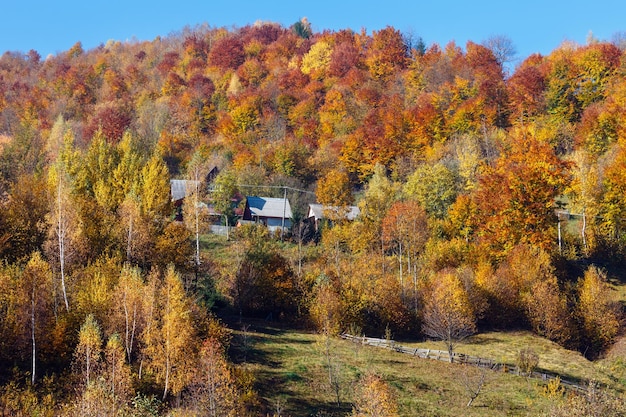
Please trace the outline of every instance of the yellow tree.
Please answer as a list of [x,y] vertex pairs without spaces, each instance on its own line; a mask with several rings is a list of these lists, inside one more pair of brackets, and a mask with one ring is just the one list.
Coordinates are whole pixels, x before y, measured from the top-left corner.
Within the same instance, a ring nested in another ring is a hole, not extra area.
[[422,330],[425,335],[444,341],[449,354],[450,362],[453,362],[453,351],[456,344],[476,331],[475,315],[468,295],[460,279],[454,271],[444,270],[432,277],[429,281],[424,298]]
[[[480,275],[479,284],[489,297],[490,303],[490,310],[486,318],[495,325],[501,326],[518,325],[526,319],[526,314],[529,313],[533,316],[544,316],[545,312],[541,307],[546,300],[533,300],[533,285],[538,282],[550,282],[550,285],[557,284],[549,254],[545,251],[533,246],[520,244],[512,248],[506,257],[500,264],[495,272],[482,271]],[[535,317],[538,321],[541,317]]]
[[522,298],[526,311],[526,315],[534,331],[538,334],[563,345],[570,341],[572,334],[572,325],[566,298],[560,291],[556,277],[552,276],[547,279],[538,280],[532,284],[527,293],[523,294]]
[[144,331],[144,352],[148,358],[148,367],[155,375],[158,382],[163,383],[163,400],[170,393],[177,395],[182,391],[189,382],[194,361],[195,332],[192,323],[190,300],[186,297],[181,278],[171,265],[165,275],[162,286],[158,289],[154,303],[153,316],[149,326]]
[[151,253],[152,243],[150,239],[150,224],[145,216],[142,217],[140,197],[132,190],[125,198],[118,209],[118,216],[117,233],[119,241],[125,243],[125,247],[126,261],[131,263],[140,264],[144,263]]
[[382,254],[383,246],[381,228],[382,221],[391,206],[397,198],[398,192],[398,185],[390,180],[387,175],[386,169],[383,165],[377,164],[374,169],[374,174],[368,183],[364,197],[359,203],[361,217],[367,237],[369,241],[368,243],[374,247],[379,246]]
[[333,169],[328,172],[318,180],[316,195],[318,201],[327,208],[325,215],[334,221],[338,221],[344,218],[348,210],[348,206],[352,203],[353,199],[349,177],[345,170],[337,169]]
[[193,156],[187,167],[187,183],[186,196],[183,202],[183,219],[189,230],[192,230],[195,236],[195,259],[196,271],[199,267],[201,262],[200,257],[200,234],[206,228],[208,212],[206,202],[207,198],[206,191],[206,177],[210,169],[209,162],[197,151]]
[[601,206],[602,226],[609,239],[616,241],[623,239],[623,231],[626,227],[626,205],[624,201],[624,196],[626,192],[626,142],[622,140],[617,144],[613,158],[605,169],[603,182],[604,190]]
[[399,415],[398,408],[397,399],[389,385],[379,376],[372,374],[368,374],[361,378],[357,387],[357,393],[352,413],[352,417],[394,417]]
[[2,212],[0,223],[0,257],[10,262],[27,259],[33,251],[40,250],[46,238],[49,226],[46,220],[46,216],[49,211],[45,178],[43,180],[40,176],[22,175],[11,185],[8,197],[2,205]]
[[404,293],[404,265],[406,261],[408,275],[413,276],[414,291],[416,294],[417,286],[417,264],[418,258],[424,247],[429,235],[428,219],[425,211],[420,204],[415,201],[408,201],[406,202],[397,202],[392,205],[382,223],[382,229],[383,241],[387,249],[392,251],[397,255],[398,259],[401,289]]
[[432,166],[425,164],[421,165],[409,177],[404,185],[403,190],[406,195],[417,200],[430,216],[442,219],[446,216],[448,208],[455,200],[457,195],[456,174],[442,163],[438,163]]
[[118,334],[113,334],[108,340],[104,350],[104,367],[103,371],[107,391],[110,392],[114,400],[123,403],[128,400],[131,387],[131,372],[130,367],[125,361],[125,355],[124,348]]
[[304,55],[302,59],[301,69],[303,73],[307,74],[316,79],[323,79],[326,72],[330,64],[332,51],[332,48],[327,41],[320,40],[311,46],[309,52]]
[[236,399],[237,394],[236,389],[235,379],[229,367],[223,345],[215,337],[211,337],[204,342],[200,351],[199,364],[195,373],[195,379],[192,389],[192,400],[196,409],[200,415],[205,415],[211,417],[226,417],[239,415],[237,414]]
[[139,180],[139,174],[141,171],[141,158],[136,146],[133,136],[127,132],[117,146],[117,150],[119,154],[119,162],[112,172],[114,191],[114,196],[115,206],[119,206],[132,191],[137,192]]
[[53,291],[52,272],[49,265],[41,256],[39,252],[35,252],[31,257],[24,270],[22,276],[21,283],[24,293],[24,302],[28,301],[26,311],[28,311],[32,356],[31,381],[34,385],[36,379],[38,344],[45,340],[49,327],[44,324],[51,319],[53,307],[52,295]]
[[114,300],[114,315],[116,316],[118,324],[116,328],[123,336],[123,343],[128,363],[132,363],[134,350],[137,343],[137,337],[141,332],[145,325],[144,309],[142,300],[144,296],[145,286],[139,269],[125,265],[122,270],[113,296]]
[[72,252],[72,241],[71,237],[75,226],[75,220],[76,214],[71,200],[70,189],[70,180],[65,168],[62,163],[58,163],[50,168],[48,180],[51,197],[49,220],[51,225],[47,247],[47,251],[58,264],[62,293],[65,309],[69,312],[69,304],[66,285],[66,263],[68,255]]
[[99,325],[93,315],[89,314],[81,326],[79,334],[79,342],[74,353],[74,363],[82,378],[85,387],[88,387],[93,376],[97,371],[99,365],[102,348],[102,333]]
[[583,341],[592,350],[592,354],[596,354],[614,340],[620,328],[620,323],[621,317],[619,305],[613,298],[611,294],[611,290],[606,280],[606,274],[596,267],[591,266],[585,273],[578,285],[578,303],[577,310],[584,334]]
[[583,249],[586,251],[594,249],[597,245],[597,228],[599,212],[601,208],[600,202],[602,193],[600,176],[597,164],[595,164],[591,155],[587,152],[583,150],[578,150],[573,153],[571,157],[573,164],[571,171],[572,173],[572,182],[568,190],[568,196],[570,199],[570,206],[571,210],[578,214],[583,214],[582,223],[580,231]]
[[162,232],[166,224],[168,216],[171,214],[169,173],[167,167],[158,152],[155,152],[143,167],[141,171],[141,176],[138,195],[141,206],[141,214],[142,224],[145,221],[147,236],[145,251],[140,258],[150,262],[159,261],[154,259],[155,255],[155,243],[158,237]]
[[170,197],[169,174],[167,167],[158,152],[155,152],[141,170],[141,178],[139,195],[142,203],[143,215],[156,222],[160,222],[164,216],[169,215],[170,205]]

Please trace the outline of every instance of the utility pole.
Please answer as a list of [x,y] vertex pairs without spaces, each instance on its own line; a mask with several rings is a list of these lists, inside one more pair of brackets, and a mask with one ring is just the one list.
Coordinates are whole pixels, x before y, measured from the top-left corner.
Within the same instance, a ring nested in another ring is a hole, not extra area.
[[561,228],[561,224],[560,213],[557,214],[558,224],[558,240],[559,252],[561,256],[562,254],[562,245]]
[[282,188],[284,188],[283,207],[283,212],[281,230],[281,242],[283,241],[284,235],[285,222],[286,210],[287,192],[287,188],[286,186]]

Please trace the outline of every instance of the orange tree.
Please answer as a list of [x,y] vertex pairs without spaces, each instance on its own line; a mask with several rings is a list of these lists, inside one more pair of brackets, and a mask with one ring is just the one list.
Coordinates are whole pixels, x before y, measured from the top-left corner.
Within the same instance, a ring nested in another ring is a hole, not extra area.
[[552,247],[555,241],[557,224],[555,210],[559,207],[556,199],[570,182],[568,163],[558,158],[553,149],[547,144],[539,141],[528,132],[519,132],[511,138],[510,144],[492,166],[485,166],[479,181],[479,187],[472,197],[477,209],[473,221],[478,241],[493,256],[497,258],[505,254],[518,243],[530,244],[546,250]]

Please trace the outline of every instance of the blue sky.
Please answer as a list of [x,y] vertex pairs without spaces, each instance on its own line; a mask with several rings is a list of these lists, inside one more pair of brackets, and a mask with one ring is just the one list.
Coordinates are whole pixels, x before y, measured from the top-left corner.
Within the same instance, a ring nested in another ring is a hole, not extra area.
[[585,44],[589,33],[599,40],[609,40],[616,32],[626,32],[626,4],[624,0],[571,1],[531,0],[522,1],[412,0],[345,1],[335,0],[292,1],[180,0],[175,1],[111,0],[106,2],[65,0],[49,1],[7,0],[0,9],[0,52],[37,50],[43,57],[68,49],[79,40],[87,50],[111,40],[149,40],[204,23],[214,27],[239,27],[260,20],[277,22],[287,26],[306,16],[316,31],[348,28],[359,31],[363,28],[370,32],[390,25],[404,32],[410,31],[424,40],[427,45],[436,43],[442,46],[453,40],[463,48],[468,40],[479,43],[491,36],[504,35],[512,40],[517,49],[519,59],[535,52],[548,54],[565,40]]

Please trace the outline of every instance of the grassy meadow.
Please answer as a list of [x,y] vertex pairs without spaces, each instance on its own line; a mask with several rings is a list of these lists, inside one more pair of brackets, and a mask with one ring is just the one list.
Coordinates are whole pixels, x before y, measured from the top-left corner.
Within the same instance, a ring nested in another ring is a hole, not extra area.
[[[246,321],[235,325],[231,354],[234,360],[253,374],[265,408],[271,414],[286,416],[318,416],[345,415],[350,412],[355,398],[355,388],[360,376],[372,373],[382,377],[392,388],[398,402],[401,416],[526,416],[549,415],[552,408],[563,399],[563,395],[549,396],[546,382],[500,372],[486,371],[484,388],[470,408],[466,406],[470,397],[464,383],[477,384],[481,370],[467,366],[417,358],[385,349],[355,344],[349,341],[314,333],[276,327],[262,321]],[[526,332],[478,334],[458,347],[457,351],[473,355],[478,354],[513,364],[520,348],[532,346],[539,355],[539,368],[575,379],[601,381],[622,392],[624,381],[612,375],[608,362],[590,362],[580,355]],[[410,346],[438,349],[444,348],[439,342],[406,343]]]

